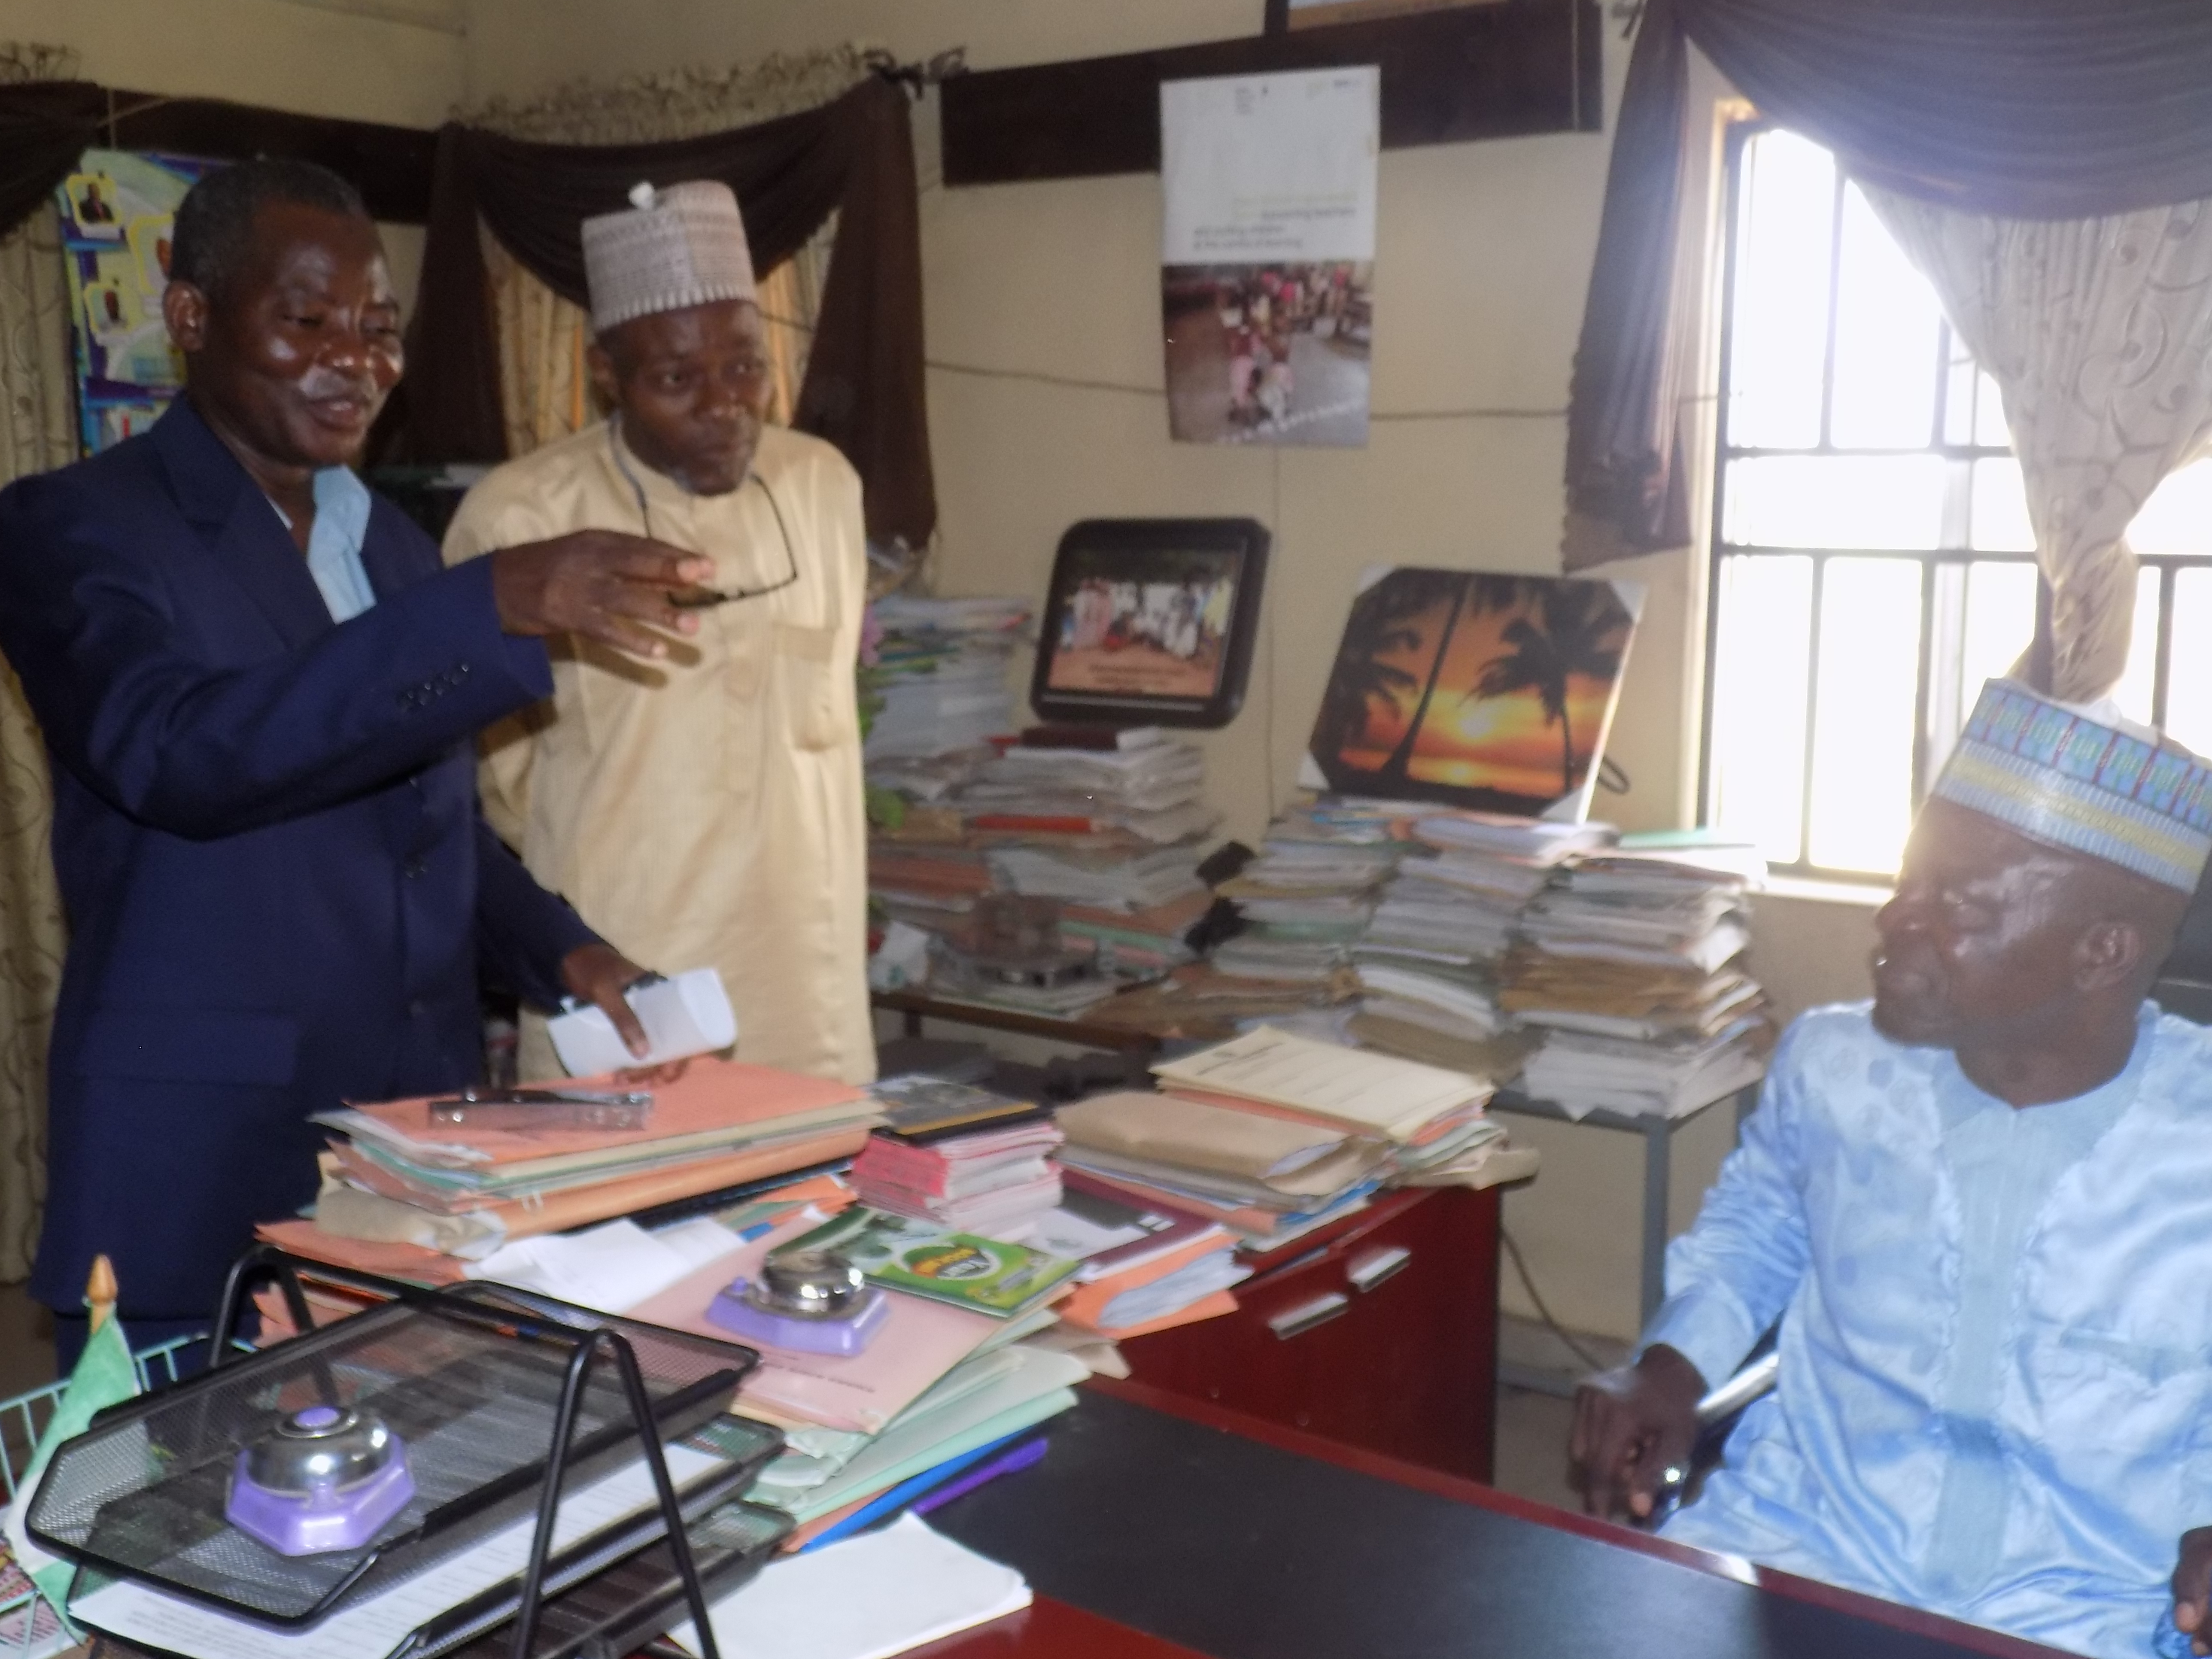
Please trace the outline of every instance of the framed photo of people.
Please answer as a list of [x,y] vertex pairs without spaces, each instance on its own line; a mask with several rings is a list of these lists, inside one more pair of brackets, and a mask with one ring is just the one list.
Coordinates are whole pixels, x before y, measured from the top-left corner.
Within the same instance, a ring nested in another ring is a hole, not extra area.
[[1088,520],[1073,526],[1060,541],[1048,592],[1030,701],[1042,720],[1100,724],[1218,727],[1228,724],[1241,706],[1248,683],[1269,544],[1267,530],[1249,519]]

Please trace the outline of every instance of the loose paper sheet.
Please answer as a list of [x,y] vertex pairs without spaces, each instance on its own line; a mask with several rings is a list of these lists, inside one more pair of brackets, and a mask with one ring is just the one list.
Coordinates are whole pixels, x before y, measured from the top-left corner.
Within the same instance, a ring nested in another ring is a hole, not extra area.
[[[1028,1607],[1031,1594],[1018,1571],[974,1553],[908,1513],[887,1528],[772,1563],[751,1583],[717,1603],[710,1614],[720,1651],[749,1659],[882,1659]],[[690,1652],[698,1652],[696,1628],[688,1623],[671,1632],[672,1640]]]

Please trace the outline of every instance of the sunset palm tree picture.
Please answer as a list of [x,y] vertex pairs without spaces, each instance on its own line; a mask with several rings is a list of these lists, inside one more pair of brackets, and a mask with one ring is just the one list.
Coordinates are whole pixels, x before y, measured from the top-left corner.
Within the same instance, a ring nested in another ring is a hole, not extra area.
[[1356,599],[1324,696],[1304,781],[1340,793],[1419,799],[1532,815],[1580,793],[1601,750],[1642,592],[1635,585],[1572,579],[1514,576],[1397,567],[1370,577]]

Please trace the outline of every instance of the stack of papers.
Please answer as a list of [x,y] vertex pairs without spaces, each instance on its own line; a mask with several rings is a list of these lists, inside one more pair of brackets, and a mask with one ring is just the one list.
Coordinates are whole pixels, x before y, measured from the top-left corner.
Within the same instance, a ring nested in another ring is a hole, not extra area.
[[1361,823],[1347,826],[1316,815],[1311,807],[1300,805],[1278,815],[1258,856],[1219,890],[1236,903],[1248,927],[1218,950],[1214,960],[1223,972],[1247,978],[1306,985],[1323,984],[1347,962],[1353,944],[1367,931],[1383,885],[1389,881],[1407,844]]
[[[629,1129],[564,1127],[489,1128],[434,1122],[424,1097],[320,1113],[314,1120],[336,1132],[325,1157],[325,1178],[313,1225],[325,1241],[306,1254],[376,1271],[368,1261],[346,1260],[338,1243],[404,1244],[467,1260],[481,1259],[511,1241],[569,1229],[853,1155],[884,1118],[874,1100],[849,1085],[761,1066],[701,1058],[678,1080],[651,1085],[652,1106],[645,1126]],[[615,1077],[576,1079],[575,1088],[626,1089]]]
[[1193,890],[1164,902],[1126,910],[1077,902],[1062,908],[1060,927],[1063,939],[1088,940],[1098,951],[1102,963],[1120,971],[1150,975],[1192,962],[1196,955],[1188,942],[1188,934],[1213,906],[1213,894],[1194,883]]
[[1528,1064],[1523,1080],[1530,1093],[1575,1112],[1595,1108],[1671,1115],[1694,1109],[1757,1079],[1773,1036],[1765,995],[1739,960],[1749,942],[1747,895],[1753,878],[1735,861],[1705,847],[1650,850],[1626,848],[1580,860],[1530,905],[1522,921],[1522,939],[1506,960],[1500,1000],[1517,1018],[1545,1032],[1543,1047]]
[[874,673],[882,701],[866,741],[865,754],[872,775],[877,763],[940,756],[978,749],[1017,728],[1008,672],[1014,653],[1024,645],[1030,613],[1027,601],[1011,598],[939,599],[893,594],[874,603],[873,614],[883,629]]
[[1205,890],[1195,872],[1200,855],[1195,842],[1139,852],[1061,848],[1046,845],[996,847],[988,854],[988,863],[998,890],[1025,896],[1058,899],[1109,915],[1128,915],[1202,896]]
[[1155,732],[1158,740],[1133,748],[1109,750],[1018,746],[989,763],[957,795],[972,828],[982,830],[1084,834],[1120,830],[1156,846],[1186,841],[1211,829],[1215,817],[1202,804],[1206,778],[1203,753],[1194,743]]
[[1363,992],[1361,1014],[1352,1028],[1363,1042],[1410,1057],[1443,1059],[1473,1069],[1494,1060],[1494,1042],[1514,1025],[1497,1003],[1498,966],[1510,947],[1523,910],[1578,851],[1610,842],[1613,831],[1602,825],[1568,824],[1471,811],[1425,814],[1410,829],[1420,856],[1404,860],[1352,953]]
[[1051,1121],[1042,1121],[938,1136],[921,1145],[880,1133],[872,1137],[853,1167],[852,1181],[860,1201],[872,1208],[934,1224],[949,1231],[984,1234],[995,1238],[1019,1238],[1022,1228],[1061,1200],[1060,1173],[1049,1155],[1061,1144],[1061,1133]]

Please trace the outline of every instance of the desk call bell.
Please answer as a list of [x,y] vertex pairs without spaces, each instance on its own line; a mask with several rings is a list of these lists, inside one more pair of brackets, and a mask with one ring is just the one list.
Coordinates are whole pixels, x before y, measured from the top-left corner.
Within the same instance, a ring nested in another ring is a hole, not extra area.
[[412,1498],[415,1491],[403,1443],[374,1413],[326,1405],[313,1406],[280,1418],[267,1431],[238,1451],[225,1511],[232,1524],[283,1555],[294,1557],[358,1547],[368,1542]]
[[706,1314],[708,1322],[750,1342],[769,1347],[844,1357],[863,1352],[889,1315],[888,1296],[883,1289],[867,1285],[860,1270],[842,1256],[826,1250],[808,1249],[770,1253],[754,1279],[738,1278],[715,1296]]

